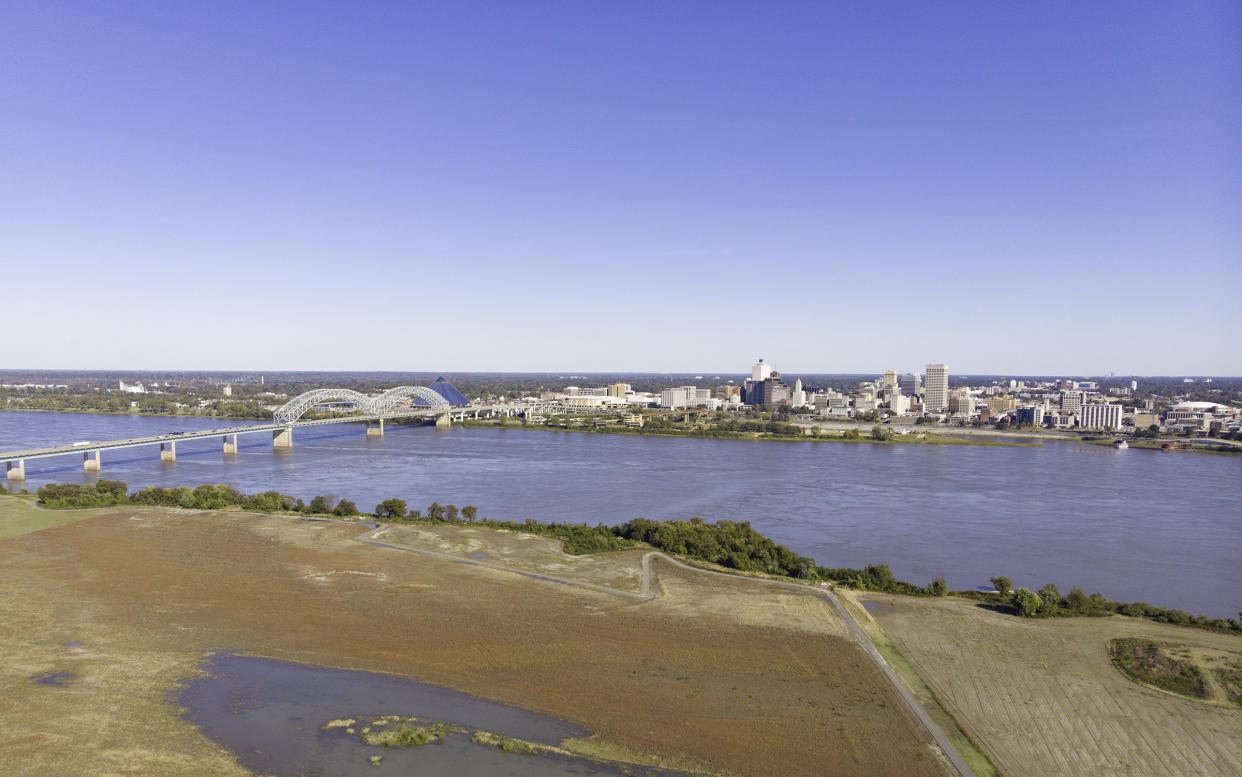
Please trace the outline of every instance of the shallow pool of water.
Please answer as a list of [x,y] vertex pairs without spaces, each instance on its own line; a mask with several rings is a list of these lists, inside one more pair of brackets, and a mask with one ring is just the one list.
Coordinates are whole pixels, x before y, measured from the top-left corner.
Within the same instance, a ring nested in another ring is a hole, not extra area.
[[[192,679],[174,697],[187,711],[183,716],[201,728],[205,735],[230,751],[244,767],[258,773],[286,777],[339,777],[416,774],[422,777],[457,777],[462,774],[483,777],[559,777],[585,774],[618,777],[639,773],[675,777],[672,772],[545,753],[531,755],[473,742],[477,730],[544,745],[557,745],[564,739],[587,736],[587,730],[565,721],[397,676],[313,666],[223,652],[211,655],[205,664],[206,676]],[[443,741],[411,747],[378,747],[361,742],[361,728],[370,720],[388,715],[420,718],[442,722],[466,730],[446,736]],[[358,720],[352,734],[343,725],[325,728],[329,722],[351,718]],[[378,770],[371,762],[371,756],[383,757]]]

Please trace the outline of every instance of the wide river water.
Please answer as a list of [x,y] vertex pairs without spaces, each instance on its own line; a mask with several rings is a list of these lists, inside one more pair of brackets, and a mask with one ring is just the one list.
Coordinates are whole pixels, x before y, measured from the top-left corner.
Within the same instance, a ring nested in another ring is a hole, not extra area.
[[[157,446],[103,452],[102,476],[138,487],[228,482],[249,493],[273,489],[308,500],[319,493],[354,500],[364,511],[392,496],[419,508],[433,502],[478,506],[481,517],[612,524],[638,517],[745,521],[782,544],[832,567],[888,563],[899,578],[923,584],[942,574],[952,588],[988,587],[988,577],[1003,574],[1032,589],[1052,581],[1065,593],[1073,584],[1116,600],[1148,602],[1218,617],[1237,617],[1242,607],[1242,504],[1236,490],[1242,479],[1242,456],[1157,452],[1048,441],[1037,447],[890,445],[665,438],[541,431],[389,426],[384,438],[366,438],[359,424],[295,429],[293,451],[273,452],[269,433],[242,436],[239,456],[222,456],[219,439],[178,442],[176,463],[160,463]],[[227,426],[236,423],[214,419],[0,412],[0,451]],[[27,461],[27,488],[50,482],[89,482],[79,455]]]

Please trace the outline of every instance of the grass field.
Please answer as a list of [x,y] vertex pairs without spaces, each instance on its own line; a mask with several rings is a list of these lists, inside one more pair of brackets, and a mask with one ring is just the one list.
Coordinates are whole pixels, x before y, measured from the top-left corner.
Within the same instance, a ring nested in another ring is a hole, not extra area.
[[1188,656],[1209,666],[1229,666],[1228,661],[1242,659],[1242,639],[1232,635],[1205,632],[1119,616],[1096,618],[1023,619],[991,611],[973,602],[953,599],[910,599],[866,593],[866,599],[885,604],[873,617],[949,709],[973,733],[1006,777],[1059,775],[1066,777],[1118,774],[1141,776],[1242,774],[1242,710],[1216,699],[1194,700],[1145,687],[1122,675],[1109,656],[1109,641],[1128,638],[1181,645],[1171,658]]
[[66,511],[43,510],[35,507],[33,498],[0,495],[0,540],[7,539],[40,530],[86,519],[102,513],[98,510]]
[[[205,651],[227,649],[294,661],[404,675],[576,722],[598,735],[574,748],[733,775],[939,776],[948,771],[924,732],[826,604],[801,591],[774,592],[746,579],[714,578],[656,563],[661,599],[642,601],[356,542],[359,527],[274,516],[121,507],[82,521],[0,540],[0,774],[244,775],[228,754],[200,735],[166,700],[177,680],[194,674]],[[578,563],[539,544],[510,556],[537,568]],[[575,572],[631,580],[634,554],[616,554],[620,570],[572,568]],[[435,541],[485,553],[467,537]],[[33,680],[44,673],[58,673],[66,682],[49,686]],[[497,554],[512,537],[485,546]]]

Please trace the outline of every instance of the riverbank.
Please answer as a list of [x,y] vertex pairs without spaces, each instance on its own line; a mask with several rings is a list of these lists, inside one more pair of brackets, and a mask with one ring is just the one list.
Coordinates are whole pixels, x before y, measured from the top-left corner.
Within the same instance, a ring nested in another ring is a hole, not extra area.
[[465,419],[454,423],[465,428],[473,428],[570,432],[622,436],[761,441],[850,443],[925,445],[958,445],[1012,447],[1033,447],[1033,443],[1022,443],[993,440],[970,440],[934,434],[914,433],[907,435],[896,434],[879,439],[861,433],[857,436],[810,434],[781,434],[762,432],[742,432],[705,428],[671,429],[667,428],[649,429],[614,426],[596,427],[583,425],[531,424],[508,424],[490,420]]

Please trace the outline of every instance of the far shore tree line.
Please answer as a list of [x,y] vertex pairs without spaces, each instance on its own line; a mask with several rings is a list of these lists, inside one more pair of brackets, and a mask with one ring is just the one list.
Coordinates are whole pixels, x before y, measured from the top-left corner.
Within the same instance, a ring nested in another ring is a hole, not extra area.
[[885,563],[860,568],[826,568],[757,532],[749,523],[723,520],[712,523],[699,519],[660,521],[638,518],[619,525],[547,523],[528,518],[521,522],[480,518],[476,506],[433,503],[424,509],[409,509],[405,500],[393,498],[380,501],[371,513],[362,513],[354,502],[327,493],[307,501],[274,491],[248,495],[227,484],[169,488],[150,486],[129,494],[126,482],[103,479],[93,484],[50,484],[37,489],[38,504],[50,509],[77,509],[132,505],[208,510],[239,509],[245,511],[370,519],[397,524],[448,524],[464,522],[561,539],[566,552],[577,555],[645,547],[743,572],[786,577],[809,582],[830,582],[859,590],[917,596],[960,596],[1028,618],[1121,615],[1216,631],[1242,634],[1242,619],[1216,619],[1139,602],[1115,602],[1075,586],[1064,597],[1051,582],[1036,591],[1012,587],[1011,579],[1001,576],[991,578],[995,591],[950,591],[943,576],[924,586],[897,579]]

